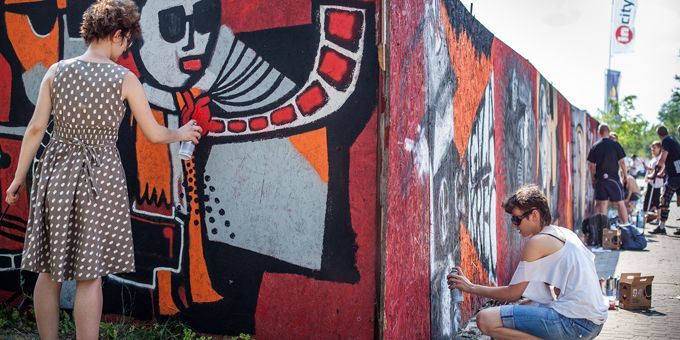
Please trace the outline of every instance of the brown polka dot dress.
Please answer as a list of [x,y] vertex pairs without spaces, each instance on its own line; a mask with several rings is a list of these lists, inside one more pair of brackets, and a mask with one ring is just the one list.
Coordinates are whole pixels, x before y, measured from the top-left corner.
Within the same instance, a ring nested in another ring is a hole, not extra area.
[[123,79],[128,70],[116,64],[96,63],[72,59],[59,63],[52,84],[51,96],[53,109],[54,129],[49,143],[34,168],[30,202],[30,212],[22,261],[22,268],[30,271],[51,273],[54,280],[88,280],[114,273],[131,272],[135,270],[126,180],[116,144],[118,130],[125,111],[124,103],[121,97]]

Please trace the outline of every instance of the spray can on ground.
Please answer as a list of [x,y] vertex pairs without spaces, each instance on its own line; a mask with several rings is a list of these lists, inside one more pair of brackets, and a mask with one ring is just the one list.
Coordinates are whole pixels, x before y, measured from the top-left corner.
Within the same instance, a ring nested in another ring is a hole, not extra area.
[[606,296],[610,296],[609,297],[613,296],[614,293],[613,288],[614,284],[614,280],[612,276],[610,275],[608,279],[606,281]]
[[[451,290],[452,299],[454,303],[460,303],[464,301],[464,296],[461,290],[459,289],[455,288]],[[450,274],[457,275],[459,274],[457,269],[456,268],[452,268],[450,272]]]
[[615,296],[617,301],[618,299],[619,301],[619,284],[620,280],[618,276],[613,279],[614,281],[614,286],[613,288],[614,292],[613,296]]

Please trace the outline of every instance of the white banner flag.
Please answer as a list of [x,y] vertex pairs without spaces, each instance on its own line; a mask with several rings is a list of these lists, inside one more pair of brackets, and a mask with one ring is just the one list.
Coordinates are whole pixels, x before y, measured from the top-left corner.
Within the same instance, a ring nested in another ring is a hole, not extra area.
[[611,54],[632,52],[635,39],[634,21],[637,8],[637,0],[613,0],[611,38]]

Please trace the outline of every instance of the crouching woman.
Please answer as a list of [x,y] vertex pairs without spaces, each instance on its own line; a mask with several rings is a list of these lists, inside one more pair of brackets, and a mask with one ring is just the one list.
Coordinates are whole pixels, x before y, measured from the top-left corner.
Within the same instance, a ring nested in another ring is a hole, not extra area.
[[495,339],[593,339],[599,334],[607,317],[608,304],[604,301],[594,263],[594,255],[583,244],[574,232],[565,228],[551,225],[551,215],[546,196],[536,185],[530,185],[519,188],[503,205],[505,211],[511,215],[512,224],[522,236],[528,239],[523,250],[522,258],[508,286],[496,287],[484,286],[471,283],[465,276],[462,270],[458,268],[459,275],[452,274],[447,277],[450,290],[456,288],[466,292],[501,301],[517,301],[524,297],[528,303],[489,308],[481,311],[477,316],[477,323],[480,330]]

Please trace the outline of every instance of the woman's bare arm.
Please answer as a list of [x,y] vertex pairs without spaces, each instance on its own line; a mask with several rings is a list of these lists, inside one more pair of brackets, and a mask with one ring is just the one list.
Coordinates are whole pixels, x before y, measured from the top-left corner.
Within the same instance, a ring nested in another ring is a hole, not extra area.
[[22,142],[17,168],[15,172],[14,179],[6,191],[6,202],[11,205],[15,204],[18,199],[17,192],[25,183],[28,172],[46,131],[52,110],[52,102],[51,93],[52,83],[56,70],[56,64],[54,64],[48,70],[42,80],[39,90],[38,98],[36,104],[32,117],[27,126]]
[[[494,287],[475,284],[471,283],[462,273],[462,269],[458,266],[458,270],[461,275],[452,274],[447,276],[449,288],[457,288],[467,292],[500,301],[516,301],[520,299],[525,290],[528,285],[528,281],[521,282],[513,285]],[[524,249],[522,260],[528,262],[532,262],[549,255],[557,251],[563,246],[558,240],[546,235],[535,235],[527,243]]]
[[200,136],[201,128],[192,120],[178,130],[169,129],[156,121],[151,111],[151,109],[142,85],[137,78],[132,72],[128,72],[125,77],[123,85],[123,99],[127,100],[132,113],[143,133],[146,138],[153,143],[166,144],[181,141],[190,141],[197,145]]

